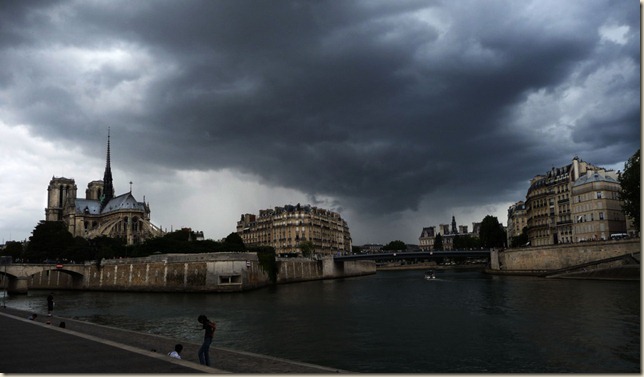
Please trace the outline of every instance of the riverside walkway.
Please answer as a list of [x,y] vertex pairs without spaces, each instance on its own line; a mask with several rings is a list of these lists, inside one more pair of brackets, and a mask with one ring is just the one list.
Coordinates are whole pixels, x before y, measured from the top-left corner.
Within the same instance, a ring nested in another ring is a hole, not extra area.
[[[293,373],[299,374],[310,373],[338,373],[347,371],[250,353],[230,350],[211,346],[210,356],[213,367],[200,365],[197,358],[197,351],[200,345],[157,335],[148,334],[99,325],[77,320],[37,313],[38,317],[33,321],[27,319],[29,312],[8,308],[0,308],[0,373],[27,373],[31,374],[50,373],[100,373],[104,374],[121,373],[150,373],[154,374],[167,373],[187,374],[196,373],[276,373],[280,374]],[[173,349],[176,343],[181,343],[184,347],[181,360],[171,358],[166,354]],[[60,322],[65,322],[66,328],[59,328]]]

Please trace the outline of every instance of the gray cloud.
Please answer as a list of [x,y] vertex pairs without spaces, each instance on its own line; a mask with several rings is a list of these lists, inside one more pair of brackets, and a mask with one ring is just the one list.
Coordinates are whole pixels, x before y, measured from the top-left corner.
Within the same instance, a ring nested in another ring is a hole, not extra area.
[[[231,169],[259,177],[265,184],[297,189],[314,200],[330,197],[338,208],[375,217],[430,208],[438,214],[454,208],[522,200],[529,179],[555,165],[567,164],[575,154],[598,165],[625,161],[639,146],[639,102],[631,99],[639,93],[639,24],[637,3],[600,1],[519,3],[512,1],[407,1],[236,2],[190,0],[142,2],[15,2],[4,5],[0,17],[0,63],[11,69],[0,73],[0,110],[10,122],[27,124],[34,133],[82,147],[89,155],[102,148],[107,125],[119,140],[118,151],[131,170],[148,171],[158,165],[174,169],[220,170]],[[627,26],[623,39],[616,42],[602,38],[601,27]]]

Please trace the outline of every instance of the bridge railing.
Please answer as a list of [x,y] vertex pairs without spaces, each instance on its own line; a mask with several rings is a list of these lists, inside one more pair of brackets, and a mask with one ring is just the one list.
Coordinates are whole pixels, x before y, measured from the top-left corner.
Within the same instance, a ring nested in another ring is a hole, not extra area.
[[452,258],[464,257],[467,258],[490,258],[490,252],[489,248],[484,250],[463,250],[441,251],[423,251],[409,252],[405,251],[401,252],[370,253],[334,256],[334,260],[371,260],[394,259],[410,259],[415,258],[434,259],[443,257]]

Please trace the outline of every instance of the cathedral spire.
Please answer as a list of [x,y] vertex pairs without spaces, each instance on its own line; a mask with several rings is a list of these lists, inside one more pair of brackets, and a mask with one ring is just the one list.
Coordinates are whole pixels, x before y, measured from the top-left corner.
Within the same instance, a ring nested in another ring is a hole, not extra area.
[[112,177],[110,159],[110,129],[108,126],[107,154],[106,161],[106,165],[103,180],[104,186],[103,190],[103,194],[101,198],[101,208],[104,208],[109,201],[114,197],[114,191]]

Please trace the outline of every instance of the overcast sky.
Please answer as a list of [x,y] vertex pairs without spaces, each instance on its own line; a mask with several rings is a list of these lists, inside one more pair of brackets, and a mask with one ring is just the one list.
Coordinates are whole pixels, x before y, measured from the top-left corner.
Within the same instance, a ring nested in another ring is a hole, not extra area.
[[401,1],[309,1],[86,0],[80,1],[2,1],[0,7],[0,236],[3,241],[27,239],[44,214],[49,182],[53,176],[74,178],[81,198],[90,181],[102,179],[105,163],[108,126],[111,130],[111,161],[116,195],[132,190],[136,200],[150,202],[152,222],[168,230],[189,227],[216,241],[233,232],[240,215],[287,204],[309,204],[339,212],[349,225],[354,244],[381,243],[397,240],[417,244],[422,228],[455,221],[470,228],[489,214],[507,224],[507,207],[525,197],[531,177],[570,163],[574,155],[593,164],[620,170],[640,146],[640,3],[635,1]]

